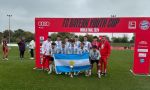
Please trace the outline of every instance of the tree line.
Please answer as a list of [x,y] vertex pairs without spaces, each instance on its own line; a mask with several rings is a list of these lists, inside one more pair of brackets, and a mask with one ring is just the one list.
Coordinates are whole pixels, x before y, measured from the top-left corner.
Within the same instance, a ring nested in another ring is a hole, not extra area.
[[[134,35],[130,41],[129,39],[127,36],[119,37],[113,37],[111,38],[107,36],[106,37],[108,40],[109,41],[113,43],[134,43]],[[51,36],[52,37],[52,41],[55,41],[57,36],[57,35],[61,36],[62,40],[66,39],[64,38],[66,37],[70,38],[70,39],[75,37],[76,35],[73,33],[52,33]],[[93,38],[93,37],[97,37],[97,38],[99,37],[92,35],[94,34],[90,35],[92,34],[88,35],[90,34],[86,34],[87,38],[88,36],[88,41],[92,42]],[[83,41],[83,37],[85,36],[82,35],[77,36],[79,37],[79,41]]]
[[9,39],[9,32],[10,34],[10,42],[14,43],[18,41],[18,39],[22,38],[23,36],[25,38],[26,42],[29,42],[34,39],[34,33],[30,32],[31,31],[26,31],[22,29],[18,29],[13,31],[11,30],[6,30],[2,32],[0,32],[0,42],[4,36],[8,37],[6,38]]
[[[29,41],[34,40],[34,33],[30,32],[31,31],[26,31],[22,29],[18,29],[13,31],[11,29],[10,32],[10,42],[17,42],[18,39],[22,37],[24,37],[26,41],[27,42],[31,42]],[[130,41],[129,38],[126,36],[120,37],[116,37],[110,38],[106,36],[109,41],[113,43],[134,43],[134,35]],[[61,36],[62,40],[63,40],[67,37],[70,39],[75,37],[76,36],[75,33],[70,33],[66,32],[66,33],[59,32],[57,33],[52,33],[51,36],[53,41],[55,41],[58,35]],[[9,38],[9,30],[4,30],[6,31],[0,32],[0,41],[2,40],[3,36],[7,36],[5,37]],[[93,40],[93,37],[98,37],[93,35],[95,34],[86,34],[87,37],[88,35],[88,40],[91,41]],[[82,35],[80,35],[78,36],[80,41],[83,41],[83,37],[85,36]]]

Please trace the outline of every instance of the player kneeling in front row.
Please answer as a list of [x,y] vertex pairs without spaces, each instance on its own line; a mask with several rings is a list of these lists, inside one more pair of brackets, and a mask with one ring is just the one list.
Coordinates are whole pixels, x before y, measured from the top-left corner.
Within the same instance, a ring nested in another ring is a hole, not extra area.
[[50,55],[49,67],[49,71],[48,74],[51,74],[52,73],[52,69],[54,66],[53,62],[54,60],[54,56],[53,58],[54,54],[58,53],[57,52],[56,45],[56,43],[52,43],[51,46],[50,51],[49,49]]
[[90,76],[92,72],[91,71],[93,68],[93,64],[96,63],[97,65],[97,73],[99,78],[101,78],[100,71],[99,67],[100,65],[99,61],[101,56],[99,50],[97,50],[97,46],[95,44],[92,48],[92,50],[90,52],[89,56],[90,56],[91,70],[89,70],[89,74]]

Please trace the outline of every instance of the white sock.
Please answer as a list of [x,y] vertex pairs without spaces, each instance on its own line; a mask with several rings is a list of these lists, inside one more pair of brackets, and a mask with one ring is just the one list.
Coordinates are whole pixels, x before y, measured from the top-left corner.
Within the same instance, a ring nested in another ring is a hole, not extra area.
[[51,65],[50,63],[49,68],[52,73],[52,64]]
[[97,74],[100,75],[100,72],[102,71],[98,70]]

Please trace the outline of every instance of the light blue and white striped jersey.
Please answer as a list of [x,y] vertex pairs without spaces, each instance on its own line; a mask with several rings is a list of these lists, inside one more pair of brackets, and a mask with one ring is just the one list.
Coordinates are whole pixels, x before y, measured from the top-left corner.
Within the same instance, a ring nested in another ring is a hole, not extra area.
[[51,56],[55,55],[53,54],[58,54],[58,51],[56,47],[54,48],[50,48],[50,50],[49,51]]
[[85,41],[83,42],[84,44],[84,48],[85,48],[89,50],[90,50],[90,49],[92,46],[90,42],[89,41]]
[[71,44],[70,42],[65,42],[65,47],[68,48],[72,45]]
[[76,41],[75,44],[76,47],[79,48],[80,48],[80,44],[81,42],[80,41]]
[[61,48],[61,49],[60,53],[63,54],[69,54],[69,48],[68,48],[64,47],[66,48]]
[[69,47],[69,54],[78,54],[78,49],[75,45],[72,47],[73,46]]
[[89,53],[89,50],[86,48],[78,48],[78,54]]
[[56,45],[57,53],[60,53],[62,45],[62,41],[55,41]]
[[91,60],[99,60],[101,56],[100,52],[98,51],[100,50],[93,51],[95,50],[90,50],[90,54],[89,55]]

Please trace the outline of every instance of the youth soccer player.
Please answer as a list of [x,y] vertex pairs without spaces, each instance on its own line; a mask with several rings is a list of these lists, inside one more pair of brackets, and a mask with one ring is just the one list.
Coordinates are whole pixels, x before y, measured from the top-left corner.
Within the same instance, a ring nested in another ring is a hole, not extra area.
[[90,50],[92,46],[91,47],[91,43],[88,41],[88,37],[86,36],[84,36],[84,42],[83,40],[84,46],[84,48],[88,49],[89,50]]
[[[80,44],[80,48],[78,48],[78,54],[90,53],[88,52],[90,51],[86,48],[84,48],[84,43],[82,41]],[[85,71],[85,76],[88,76],[88,70]],[[80,73],[82,73],[81,71]],[[78,71],[78,73],[79,73],[79,72]]]
[[50,53],[49,51],[51,47],[51,38],[52,37],[48,36],[47,40],[43,42],[42,47],[43,60],[42,63],[42,69],[45,70],[49,71],[49,67]]
[[99,67],[100,65],[99,66],[99,61],[101,56],[99,50],[97,50],[97,46],[93,46],[91,51],[90,52],[89,56],[90,56],[91,70],[89,71],[89,75],[91,75],[91,71],[93,68],[93,64],[96,63],[97,67],[97,73],[99,78],[101,78]]
[[75,42],[72,38],[71,42],[71,46],[69,48],[69,54],[78,54],[78,49],[75,45]]
[[[61,49],[62,43],[61,38],[58,34],[57,39],[55,42],[57,50],[60,51]],[[59,51],[59,53],[60,53],[60,52]]]
[[49,66],[49,70],[48,74],[51,74],[52,72],[52,68],[54,68],[53,62],[54,60],[54,54],[57,54],[58,52],[56,46],[57,45],[53,42],[51,45],[51,47],[49,51],[50,53],[50,57]]
[[70,42],[68,37],[66,37],[64,43],[65,43],[65,47],[68,48],[71,46]]
[[64,43],[66,42],[62,42],[62,45],[60,53],[63,54],[69,54],[69,47]]
[[88,53],[90,51],[86,48],[84,48],[84,43],[82,41],[80,44],[80,48],[78,48],[78,50],[79,54]]
[[78,40],[78,36],[75,36],[75,46],[78,48],[80,48],[80,43],[82,43]]

